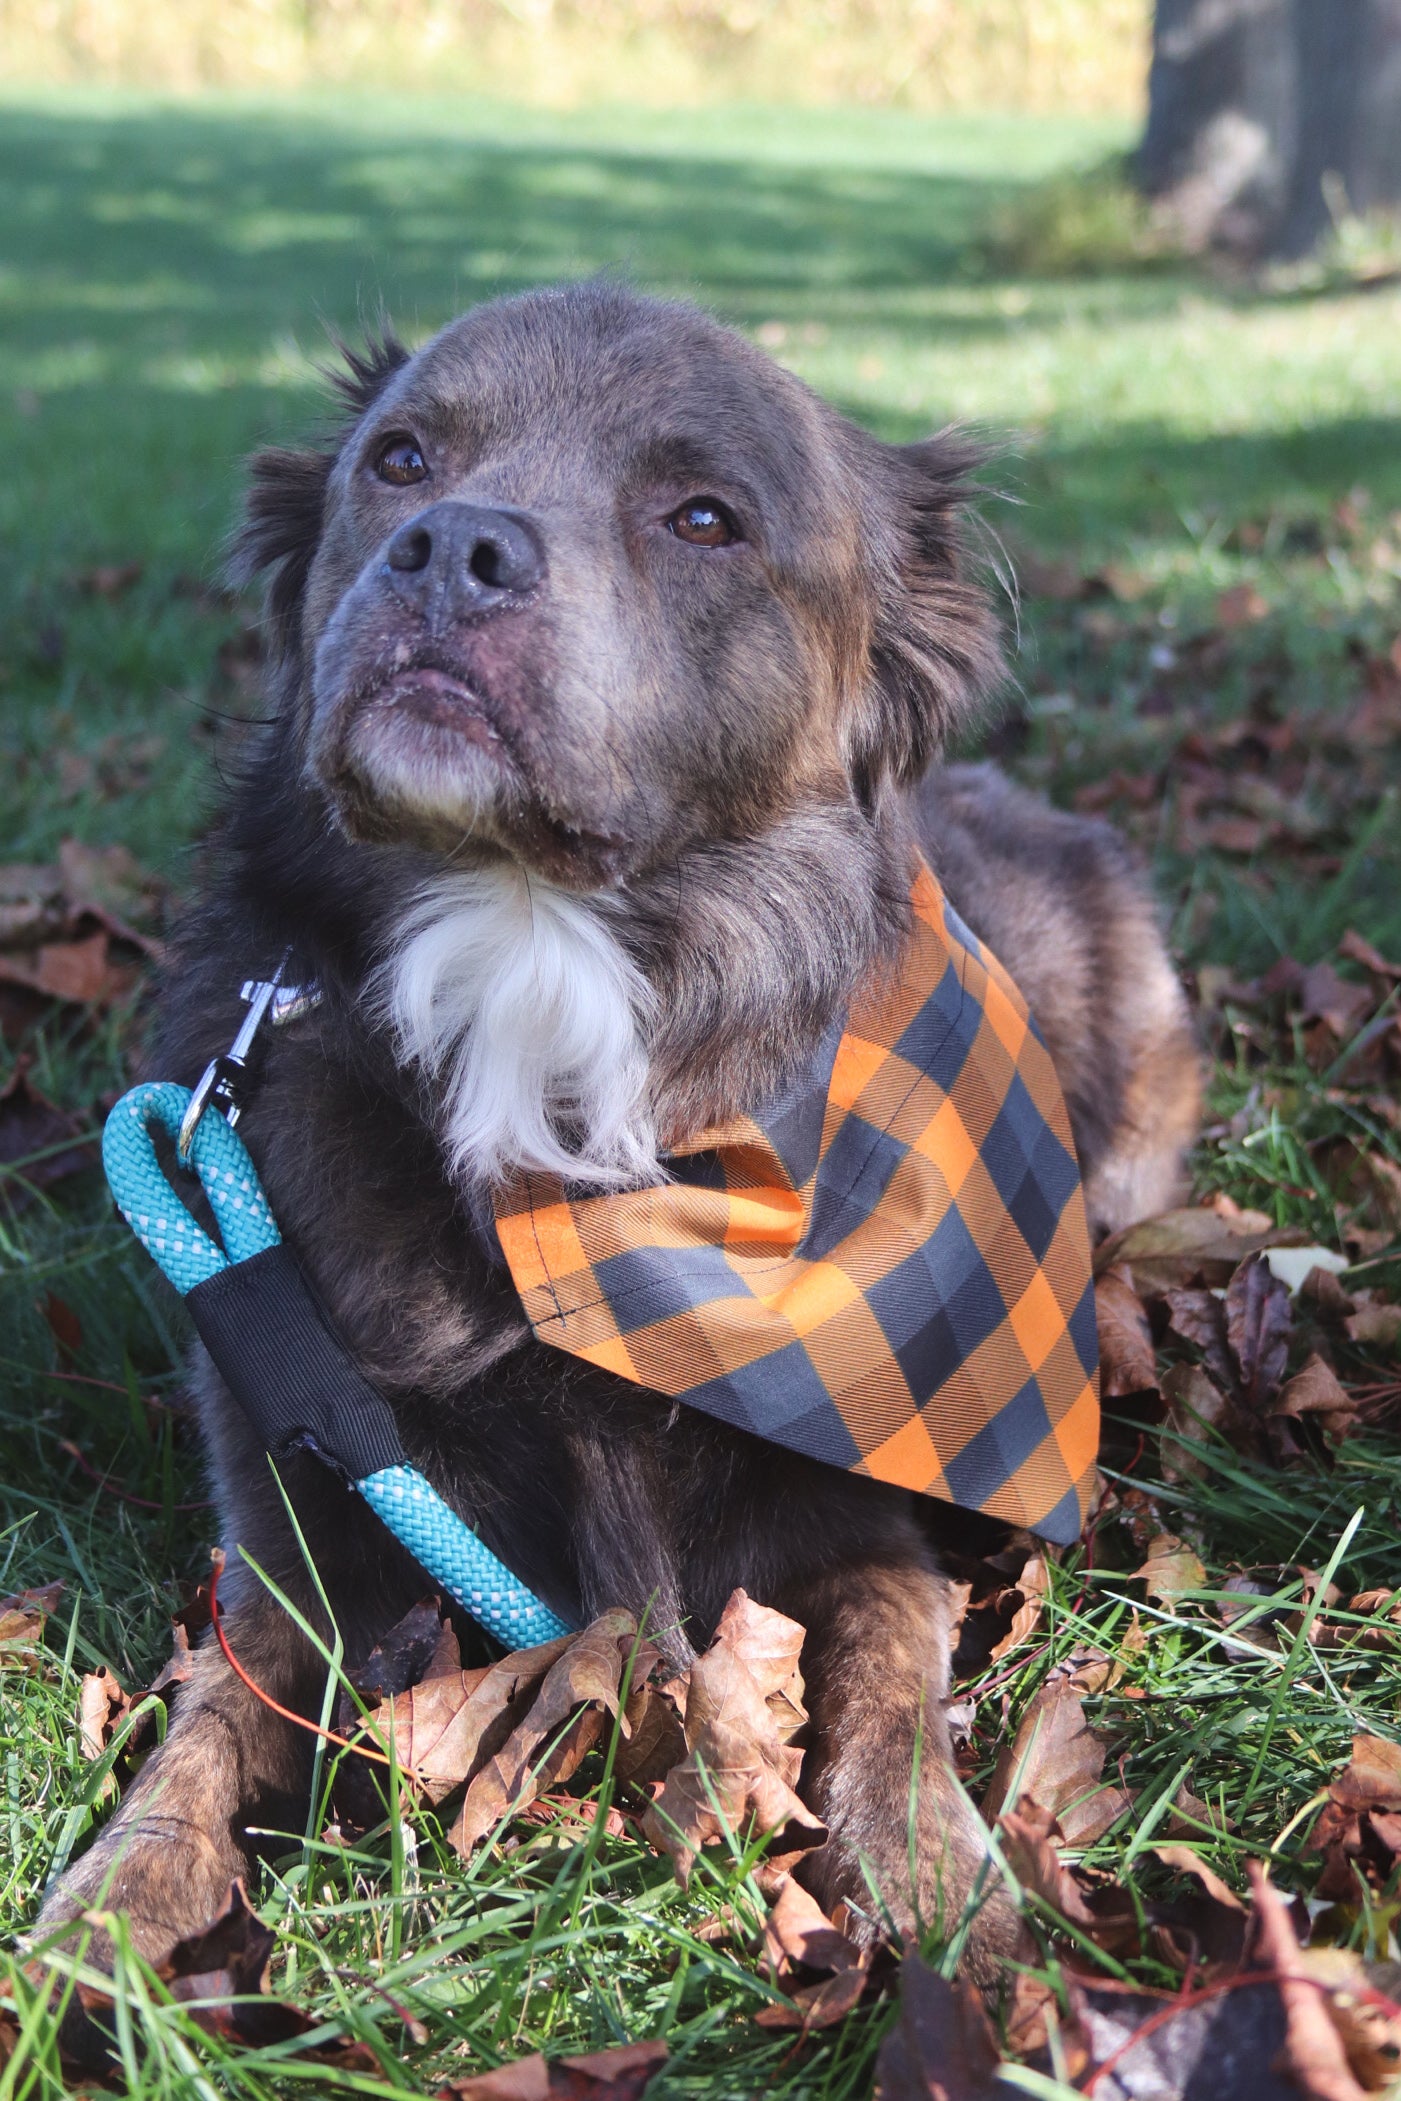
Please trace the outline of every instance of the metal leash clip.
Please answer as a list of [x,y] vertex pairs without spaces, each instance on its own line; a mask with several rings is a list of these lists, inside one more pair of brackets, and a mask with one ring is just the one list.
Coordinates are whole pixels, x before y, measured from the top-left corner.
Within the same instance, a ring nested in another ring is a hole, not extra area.
[[241,1113],[240,1088],[246,1075],[248,1058],[259,1030],[266,1018],[274,1027],[284,1026],[316,1008],[322,996],[315,982],[300,986],[282,983],[292,952],[288,947],[270,981],[248,980],[240,987],[240,997],[250,1008],[229,1048],[210,1062],[192,1093],[178,1132],[177,1154],[181,1164],[189,1164],[194,1135],[204,1113],[211,1105],[221,1110],[230,1126],[235,1126]]

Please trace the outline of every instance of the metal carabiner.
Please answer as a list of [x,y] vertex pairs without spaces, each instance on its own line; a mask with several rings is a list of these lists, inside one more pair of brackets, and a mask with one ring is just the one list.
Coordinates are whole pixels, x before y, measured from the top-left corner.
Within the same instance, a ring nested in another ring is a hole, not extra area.
[[210,1062],[194,1089],[180,1125],[176,1153],[180,1163],[188,1165],[195,1132],[208,1107],[220,1108],[230,1126],[236,1125],[242,1108],[238,1092],[246,1075],[248,1058],[260,1027],[267,1018],[276,1027],[299,1018],[319,1004],[321,993],[314,981],[304,986],[285,985],[282,980],[292,952],[288,947],[270,981],[248,980],[240,987],[240,996],[250,1008],[228,1049]]

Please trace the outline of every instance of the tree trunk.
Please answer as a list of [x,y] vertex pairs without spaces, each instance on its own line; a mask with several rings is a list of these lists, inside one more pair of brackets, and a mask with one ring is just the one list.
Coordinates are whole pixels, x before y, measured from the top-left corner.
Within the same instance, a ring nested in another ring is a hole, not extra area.
[[1401,0],[1157,0],[1149,90],[1149,118],[1137,165],[1141,184],[1194,248],[1218,247],[1248,258],[1304,255],[1326,231],[1338,206],[1360,212],[1401,205]]

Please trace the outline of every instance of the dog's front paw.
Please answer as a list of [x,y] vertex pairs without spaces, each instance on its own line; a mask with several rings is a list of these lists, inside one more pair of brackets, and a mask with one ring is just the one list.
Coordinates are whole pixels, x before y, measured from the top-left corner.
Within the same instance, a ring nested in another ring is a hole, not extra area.
[[86,1927],[85,1963],[104,1970],[113,1967],[113,1942],[104,1916],[120,1913],[128,1920],[131,1945],[148,1961],[159,1964],[179,1941],[199,1932],[221,1910],[232,1882],[248,1870],[243,1852],[187,1822],[157,1812],[138,1821],[120,1818],[105,1830],[91,1848],[69,1868],[48,1895],[28,1937],[36,1947],[55,1944],[59,1929],[71,1925],[73,1931],[62,1935],[61,1944],[70,1948]]

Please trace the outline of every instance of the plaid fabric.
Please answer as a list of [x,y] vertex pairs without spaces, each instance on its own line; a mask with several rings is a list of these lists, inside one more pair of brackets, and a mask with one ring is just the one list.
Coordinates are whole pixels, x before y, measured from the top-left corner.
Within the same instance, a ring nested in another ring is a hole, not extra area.
[[1012,980],[956,916],[924,867],[913,884],[913,934],[899,979],[860,999],[788,1094],[753,1115],[704,1133],[668,1160],[668,1183],[614,1194],[574,1193],[549,1176],[530,1176],[498,1198],[496,1221],[502,1250],[536,1336],[614,1373],[817,1459],[1021,1524],[1059,1543],[1078,1537],[1092,1488],[1098,1436],[1097,1347],[1087,1226],[1068,1116],[1050,1057]]

